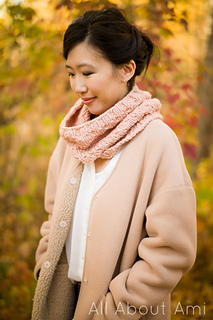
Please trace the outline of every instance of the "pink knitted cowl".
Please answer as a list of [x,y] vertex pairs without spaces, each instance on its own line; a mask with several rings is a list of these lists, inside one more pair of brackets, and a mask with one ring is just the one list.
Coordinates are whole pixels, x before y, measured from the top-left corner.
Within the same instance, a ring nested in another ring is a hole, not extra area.
[[125,143],[130,140],[147,126],[149,122],[155,119],[162,119],[162,115],[160,114],[161,102],[157,99],[152,99],[150,93],[146,91],[142,91],[135,85],[131,91],[121,100],[112,107],[97,117],[91,120],[91,114],[80,98],[65,117],[60,126],[60,134],[63,139],[66,140],[74,157],[84,163],[87,163],[96,160],[97,158],[110,159],[114,156],[119,148]]

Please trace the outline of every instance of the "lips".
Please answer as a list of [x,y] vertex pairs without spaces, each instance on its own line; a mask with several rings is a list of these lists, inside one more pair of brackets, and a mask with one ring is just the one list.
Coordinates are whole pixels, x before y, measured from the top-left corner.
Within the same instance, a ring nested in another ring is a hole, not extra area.
[[85,105],[86,104],[87,105],[91,103],[95,100],[95,97],[91,97],[87,98],[81,98]]

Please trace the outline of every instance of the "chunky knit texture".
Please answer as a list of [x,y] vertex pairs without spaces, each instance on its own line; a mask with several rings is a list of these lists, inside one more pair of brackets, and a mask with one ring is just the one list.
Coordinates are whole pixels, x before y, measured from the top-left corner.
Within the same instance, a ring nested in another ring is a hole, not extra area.
[[143,130],[147,126],[149,122],[155,119],[162,119],[162,115],[160,114],[161,102],[157,99],[152,99],[150,93],[146,91],[142,91],[135,85],[131,91],[120,101],[101,115],[91,120],[91,114],[80,98],[66,116],[60,126],[60,134],[63,139],[66,140],[71,150],[72,155],[84,163],[87,163],[95,160],[98,158],[107,159],[111,159],[122,145],[133,138],[137,134]]
[[[40,270],[38,282],[35,293],[32,314],[32,320],[47,320],[70,319],[67,315],[67,313],[71,312],[74,307],[71,298],[73,299],[73,286],[67,277],[68,271],[68,265],[63,265],[59,267],[58,264],[66,239],[69,229],[75,203],[80,183],[83,170],[83,166],[81,163],[72,174],[70,178],[69,178],[65,187],[63,200],[56,225],[54,235],[49,244],[46,253],[45,260]],[[54,274],[59,273],[61,268],[62,276],[65,271],[65,276],[54,279]],[[50,309],[52,308],[58,308],[58,312],[53,316],[53,309],[50,317]],[[57,299],[61,293],[64,293],[64,299]],[[70,183],[70,179],[74,179],[75,183],[74,184]],[[50,308],[50,304],[54,305],[54,301],[56,305]],[[66,223],[61,227],[61,222]],[[65,297],[69,297],[67,302]],[[66,303],[70,300],[70,304]]]

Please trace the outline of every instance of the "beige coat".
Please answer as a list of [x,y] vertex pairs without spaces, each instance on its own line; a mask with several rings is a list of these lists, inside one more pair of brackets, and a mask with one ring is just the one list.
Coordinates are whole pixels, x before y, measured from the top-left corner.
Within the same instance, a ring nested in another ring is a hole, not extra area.
[[[73,320],[112,320],[125,319],[166,320],[170,319],[170,293],[179,281],[184,273],[188,271],[194,262],[196,253],[196,220],[195,197],[190,178],[186,169],[180,146],[176,136],[171,129],[160,120],[154,120],[140,133],[127,143],[112,173],[100,190],[94,196],[90,212],[83,278],[79,297]],[[33,320],[53,320],[48,314],[47,304],[51,294],[49,290],[63,248],[69,228],[73,208],[81,177],[82,165],[72,157],[66,142],[60,139],[50,161],[46,190],[46,210],[50,213],[48,221],[44,222],[41,228],[42,238],[37,250],[35,276],[40,268],[41,270],[35,295],[33,313]],[[68,305],[73,311],[73,293],[65,299],[65,292],[71,292],[74,288],[68,280],[68,289],[62,289],[62,297],[56,299],[57,308],[66,308],[64,304],[68,300]],[[62,320],[72,319],[72,316],[60,316]],[[67,265],[63,265],[65,277],[67,279]]]

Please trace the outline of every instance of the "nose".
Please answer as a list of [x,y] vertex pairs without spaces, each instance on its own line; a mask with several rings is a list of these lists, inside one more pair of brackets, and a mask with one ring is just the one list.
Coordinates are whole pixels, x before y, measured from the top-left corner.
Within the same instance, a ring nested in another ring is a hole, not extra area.
[[84,82],[84,79],[80,78],[81,77],[76,77],[76,78],[71,80],[70,83],[73,90],[76,94],[81,94],[87,92],[87,87]]

